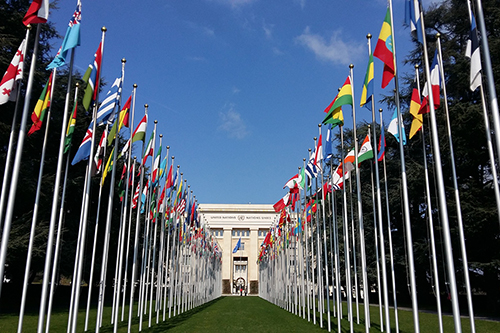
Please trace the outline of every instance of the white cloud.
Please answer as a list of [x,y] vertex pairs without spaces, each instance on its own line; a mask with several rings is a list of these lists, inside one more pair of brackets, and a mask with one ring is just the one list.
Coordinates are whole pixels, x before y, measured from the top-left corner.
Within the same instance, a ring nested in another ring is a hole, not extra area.
[[274,47],[273,46],[272,50],[275,55],[282,55],[285,53],[279,49],[280,48]]
[[306,0],[294,0],[294,3],[298,3],[302,9],[304,8],[306,4]]
[[206,27],[204,27],[202,28],[204,33],[209,36],[213,36],[215,35],[215,31],[213,29]]
[[231,103],[228,110],[224,112],[223,111],[219,113],[219,120],[221,124],[218,128],[219,132],[220,131],[226,132],[230,138],[242,139],[248,135],[249,133],[244,122],[241,118],[241,115],[235,110],[235,106]]
[[266,24],[264,20],[263,24],[262,28],[263,28],[265,35],[267,39],[272,39],[273,35],[273,32],[274,24]]
[[234,86],[232,89],[232,93],[234,94],[238,94],[241,90],[238,88]]
[[333,32],[329,40],[325,40],[321,35],[310,33],[310,28],[307,26],[302,34],[295,38],[295,41],[300,44],[313,51],[318,58],[326,61],[330,61],[336,64],[347,65],[354,62],[364,51],[364,45],[351,42],[347,43],[342,40],[342,32],[339,30]]
[[257,1],[258,0],[212,0],[219,3],[220,3],[224,5],[228,5],[233,8],[238,8],[242,6],[250,4]]
[[207,60],[206,58],[199,56],[188,56],[187,59],[191,61],[200,62],[206,62]]

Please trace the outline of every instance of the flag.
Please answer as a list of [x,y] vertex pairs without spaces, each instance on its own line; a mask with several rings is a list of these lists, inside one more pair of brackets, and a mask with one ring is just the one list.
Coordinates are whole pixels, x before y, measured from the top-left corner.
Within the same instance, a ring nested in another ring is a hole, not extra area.
[[333,156],[333,141],[332,130],[332,126],[330,123],[327,130],[327,134],[325,142],[325,155],[326,155],[325,159],[325,163],[329,161]]
[[31,116],[31,120],[34,122],[27,134],[29,136],[40,129],[43,124],[43,121],[45,117],[46,113],[50,106],[51,97],[53,80],[53,71],[51,73],[48,80],[40,96],[40,97],[35,106],[35,108]]
[[385,149],[386,145],[385,136],[383,125],[382,124],[381,130],[381,134],[379,139],[378,150],[377,160],[380,161],[382,161],[384,157],[385,153]]
[[16,101],[16,93],[17,87],[14,85],[17,81],[22,79],[23,75],[24,60],[26,49],[26,40],[24,39],[21,43],[13,58],[6,71],[0,83],[0,105],[4,104],[8,101]]
[[100,73],[102,57],[102,42],[101,42],[94,56],[94,62],[90,64],[85,73],[82,79],[83,81],[87,82],[87,84],[84,95],[83,100],[83,105],[86,111],[88,111],[91,104],[95,101],[97,94],[98,88],[100,81]]
[[33,0],[29,8],[22,21],[25,26],[29,24],[46,23],[48,19],[49,11],[49,0]]
[[288,193],[276,203],[273,205],[275,212],[279,212],[283,210],[289,203],[289,199],[290,193]]
[[134,210],[137,206],[138,198],[139,198],[140,188],[140,183],[138,183],[136,189],[136,190],[132,199],[132,207]]
[[147,124],[147,115],[145,115],[140,122],[134,132],[132,136],[132,143],[133,143],[140,140],[144,141],[145,136],[146,132]]
[[[397,114],[397,110],[395,110],[393,114],[393,116],[390,123],[389,124],[387,131],[393,135],[399,143],[399,123]],[[402,126],[403,136],[403,145],[406,145],[406,137],[405,132],[404,125]]]
[[477,32],[477,28],[474,16],[469,5],[469,11],[471,22],[471,27],[470,36],[467,45],[466,53],[466,57],[471,58],[470,77],[470,90],[475,91],[481,84],[481,71],[482,69],[480,52],[479,43]]
[[405,22],[410,26],[411,32],[418,41],[423,45],[423,36],[420,18],[421,17],[420,8],[420,0],[405,0]]
[[63,66],[65,64],[68,51],[80,45],[80,34],[81,12],[81,2],[82,1],[78,0],[76,8],[69,22],[67,30],[61,46],[53,61],[47,66],[47,70]]
[[[440,84],[441,82],[439,65],[438,60],[438,53],[436,49],[430,72],[430,79],[432,90],[434,104],[434,108],[437,109],[440,104]],[[422,104],[420,108],[419,113],[424,114],[430,112],[428,92],[428,86],[427,81],[423,89],[422,98],[423,96]]]
[[372,148],[370,140],[369,135],[367,135],[364,140],[358,153],[358,163],[360,163],[366,160],[371,159],[374,157],[373,148]]
[[129,127],[129,112],[131,104],[131,97],[133,96],[130,96],[119,113],[119,116],[114,123],[114,124],[110,131],[108,138],[108,145],[112,145],[111,144],[115,138],[117,133],[119,133],[121,129],[123,126],[128,127]]
[[167,162],[168,156],[165,156],[163,160],[160,165],[159,170],[159,180],[163,179],[165,177],[168,161]]
[[122,89],[122,81],[121,77],[116,78],[109,91],[107,92],[106,97],[102,103],[101,103],[97,112],[97,126],[103,125],[107,122],[112,124],[114,116],[113,111],[118,102],[119,101]]
[[367,108],[371,111],[372,107],[371,103],[373,95],[373,89],[374,71],[373,54],[369,54],[369,58],[367,70],[365,76],[362,92],[360,104],[361,107],[365,106]]
[[423,124],[423,115],[419,113],[419,112],[421,105],[418,89],[415,85],[413,89],[410,105],[410,109],[409,111],[413,118],[411,125],[410,131],[409,138],[410,139],[420,130]]
[[334,127],[338,125],[343,126],[343,116],[341,106],[346,105],[353,105],[352,92],[351,79],[349,75],[344,84],[340,90],[335,98],[325,110],[327,113],[327,115],[323,121],[323,124],[331,123]]
[[153,164],[152,179],[153,186],[155,186],[157,181],[158,175],[159,166],[161,157],[161,151],[162,149],[161,145],[160,145]]
[[387,11],[382,27],[373,55],[374,56],[381,60],[384,64],[383,76],[382,81],[382,88],[386,87],[395,75],[395,65],[393,51],[391,14],[390,13],[390,9],[388,6]]
[[73,165],[74,165],[82,160],[88,159],[90,155],[91,145],[92,135],[93,135],[92,131],[92,127],[89,127],[87,130],[85,135],[80,146],[71,163]]
[[108,131],[104,130],[100,139],[99,144],[96,150],[96,153],[94,157],[94,163],[91,175],[96,175],[100,173],[103,162],[103,161],[107,139],[107,132]]
[[74,130],[76,124],[77,106],[77,100],[75,100],[73,110],[74,110],[72,116],[69,120],[65,138],[65,146],[64,153],[68,152],[71,146],[71,143]]
[[241,237],[240,237],[235,247],[232,252],[232,253],[236,253],[239,249],[241,246]]
[[[350,176],[350,171],[354,170],[354,162],[347,161],[347,156],[343,164],[339,164],[337,168],[333,174],[331,179],[330,182],[332,186],[332,188],[336,190],[340,190],[343,186],[344,177],[347,180]],[[354,149],[352,152],[352,156],[354,156]]]
[[150,139],[144,151],[144,157],[143,155],[142,165],[146,165],[145,164],[147,160],[148,156],[153,156],[153,153],[154,155],[152,144],[153,146],[153,140],[155,135],[155,131],[153,131],[151,135]]
[[145,184],[141,197],[141,213],[144,213],[144,207],[149,187],[149,182],[146,178],[145,183]]
[[172,177],[172,165],[171,165],[168,173],[165,187],[168,188],[169,188],[173,187],[174,183]]
[[101,183],[104,184],[105,179],[108,173],[108,172],[112,171],[112,170],[114,166],[114,148],[116,147],[113,147],[107,161],[106,165],[103,170]]
[[302,177],[301,174],[296,174],[284,185],[283,190],[286,186],[287,187],[290,189],[298,188],[302,189],[301,185],[302,181]]
[[321,133],[316,146],[314,154],[312,155],[311,156],[305,169],[305,174],[307,174],[310,180],[311,179],[317,177],[318,174],[321,170],[321,163],[320,163],[323,158],[322,149],[322,138]]

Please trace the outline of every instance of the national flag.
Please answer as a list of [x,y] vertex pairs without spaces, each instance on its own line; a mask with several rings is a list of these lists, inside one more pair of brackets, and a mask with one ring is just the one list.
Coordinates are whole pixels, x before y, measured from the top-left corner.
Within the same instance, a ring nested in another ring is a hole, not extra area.
[[43,124],[43,121],[45,117],[46,113],[50,107],[53,81],[53,71],[51,73],[48,80],[40,96],[40,97],[35,106],[35,108],[31,116],[31,120],[34,122],[27,134],[29,136],[40,129]]
[[102,58],[102,42],[101,42],[94,56],[94,61],[90,64],[83,77],[82,80],[87,83],[83,99],[83,105],[86,111],[88,111],[91,104],[95,101],[97,94],[100,82],[100,74]]
[[[436,49],[430,72],[430,81],[432,89],[433,98],[434,104],[434,108],[437,109],[440,104],[440,84],[441,82],[439,65],[438,60],[438,54]],[[424,114],[430,112],[428,92],[428,85],[426,81],[423,91],[422,95],[423,99],[422,100],[422,104],[419,113]]]
[[409,137],[410,140],[422,127],[423,123],[423,115],[419,113],[420,108],[421,106],[420,97],[418,89],[415,84],[413,88],[409,111],[413,118],[411,125]]
[[333,156],[333,141],[332,130],[332,126],[330,123],[327,130],[327,134],[325,142],[325,163],[327,163]]
[[74,165],[82,160],[85,160],[89,158],[90,154],[91,146],[91,142],[93,133],[92,131],[92,127],[89,127],[87,130],[85,135],[80,146],[71,163],[73,165]]
[[232,252],[233,253],[235,253],[240,249],[241,245],[241,237],[240,237],[237,243]]
[[344,84],[340,90],[335,98],[325,110],[327,113],[327,115],[323,121],[323,124],[331,123],[334,127],[338,125],[343,126],[343,116],[341,106],[346,105],[353,105],[352,90],[351,79],[349,75]]
[[46,69],[48,70],[59,67],[65,65],[66,59],[67,54],[69,50],[74,48],[80,45],[80,36],[81,14],[81,2],[82,1],[78,0],[76,8],[69,22],[67,30],[61,46],[53,61],[48,65]]
[[405,0],[405,22],[410,26],[411,32],[417,39],[423,45],[423,36],[421,24],[420,0]]
[[145,184],[141,197],[141,213],[144,213],[144,208],[149,187],[149,182],[146,178],[145,183]]
[[377,161],[382,161],[385,155],[385,149],[386,145],[385,136],[385,131],[383,125],[381,127],[381,134],[379,138],[378,149]]
[[102,103],[101,103],[97,112],[97,126],[103,125],[107,122],[110,124],[114,121],[114,113],[112,112],[117,104],[120,98],[122,89],[122,81],[121,77],[115,79],[109,91],[107,92],[106,97]]
[[288,187],[290,189],[299,188],[301,189],[302,178],[301,174],[296,174],[289,180],[287,182],[284,186],[283,189],[286,187]]
[[152,182],[154,187],[156,183],[157,182],[159,167],[161,156],[161,152],[162,148],[161,145],[160,145],[153,164],[152,177]]
[[320,134],[316,148],[315,153],[315,157],[314,164],[320,167],[320,169],[321,169],[320,165],[319,165],[323,159],[322,140],[322,135]]
[[153,156],[154,152],[153,151],[153,140],[155,136],[155,131],[153,131],[149,141],[144,152],[143,160],[142,161],[142,165],[144,166],[147,160],[148,156]]
[[289,201],[290,193],[288,193],[276,203],[273,205],[275,212],[279,212],[283,210],[289,203]]
[[29,24],[33,24],[46,23],[48,19],[49,11],[49,0],[33,0],[29,8],[22,21],[25,26]]
[[366,160],[371,159],[374,157],[373,148],[372,148],[370,139],[369,135],[367,135],[364,140],[358,153],[358,163],[360,163]]
[[8,101],[15,101],[17,88],[15,84],[18,80],[21,80],[23,76],[24,60],[25,55],[26,51],[26,40],[24,39],[21,43],[13,58],[6,71],[0,83],[0,105],[4,104]]
[[361,107],[365,106],[367,108],[371,111],[372,107],[371,103],[374,91],[373,85],[374,77],[374,69],[373,54],[369,54],[369,58],[367,70],[365,76],[362,92],[360,104]]
[[[398,119],[397,110],[395,110],[393,114],[393,116],[390,123],[389,124],[387,131],[393,135],[399,143],[399,123]],[[403,145],[406,145],[406,136],[405,132],[404,125],[402,125],[403,137]]]
[[317,177],[318,174],[321,170],[321,163],[320,163],[323,158],[322,149],[322,136],[320,135],[319,139],[316,146],[314,154],[312,155],[311,156],[305,169],[305,173],[307,174],[310,179]]
[[144,141],[147,127],[147,123],[148,119],[146,114],[139,123],[132,135],[132,143],[133,143],[140,140]]
[[471,58],[470,77],[470,90],[474,91],[482,84],[481,75],[482,66],[481,63],[480,47],[477,32],[477,28],[475,18],[470,8],[470,3],[469,5],[469,13],[471,21],[471,27],[470,36],[467,45],[466,53],[466,57]]
[[135,208],[137,207],[137,204],[140,192],[140,183],[138,183],[132,199],[132,208],[136,209]]
[[174,183],[172,177],[172,165],[171,165],[168,173],[165,187],[168,188],[169,188],[173,187]]
[[383,76],[382,81],[382,88],[386,87],[395,75],[395,64],[393,52],[393,43],[392,28],[390,8],[388,7],[384,21],[382,27],[373,55],[374,56],[381,60],[384,64]]
[[114,151],[115,147],[114,146],[108,158],[108,160],[104,168],[102,176],[101,183],[104,184],[105,179],[108,173],[108,172],[112,171],[112,170],[114,166]]
[[168,161],[168,154],[167,154],[162,161],[159,168],[159,180],[163,179],[164,175],[165,177]]
[[100,173],[104,158],[107,139],[107,133],[106,129],[105,129],[102,134],[99,144],[96,150],[96,153],[94,157],[94,162],[93,166],[92,175],[96,175]]
[[111,144],[115,138],[117,133],[119,133],[121,129],[123,126],[128,127],[129,127],[129,112],[131,105],[131,97],[133,96],[130,96],[119,113],[119,116],[114,123],[113,127],[110,131],[108,138],[108,145],[112,145]]
[[64,153],[68,152],[71,146],[72,137],[74,132],[74,129],[76,125],[77,105],[77,100],[75,100],[74,104],[72,117],[70,119],[68,123],[68,125],[65,138],[65,144]]
[[[330,182],[332,186],[332,188],[336,190],[340,190],[343,186],[344,178],[345,180],[349,179],[350,175],[350,171],[354,170],[354,162],[347,161],[346,157],[343,164],[339,164],[337,168],[333,174],[331,179]],[[354,150],[352,150],[352,155],[354,158]]]

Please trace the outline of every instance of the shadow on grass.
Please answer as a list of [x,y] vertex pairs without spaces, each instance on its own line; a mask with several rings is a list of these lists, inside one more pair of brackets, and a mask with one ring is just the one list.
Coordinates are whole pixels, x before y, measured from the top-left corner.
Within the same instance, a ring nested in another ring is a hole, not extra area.
[[[194,315],[212,306],[223,298],[226,298],[223,296],[201,305],[191,310],[182,313],[170,318],[166,318],[166,320],[162,322],[162,315],[160,315],[160,321],[157,325],[155,316],[152,320],[152,327],[148,328],[148,321],[147,316],[145,316],[146,320],[143,321],[143,330],[147,330],[147,332],[163,332],[174,328],[180,325],[185,321],[189,319]],[[99,330],[104,333],[109,332],[113,332],[113,326],[109,326],[103,327]],[[139,325],[139,317],[135,316],[132,320],[132,325]],[[125,322],[120,322],[117,328],[127,327],[129,323]]]

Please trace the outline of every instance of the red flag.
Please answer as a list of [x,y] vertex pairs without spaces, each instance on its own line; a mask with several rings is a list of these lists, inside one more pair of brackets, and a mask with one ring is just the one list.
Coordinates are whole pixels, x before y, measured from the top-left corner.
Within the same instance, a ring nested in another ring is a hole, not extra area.
[[23,19],[23,23],[26,27],[29,24],[42,23],[46,23],[48,19],[49,11],[49,0],[33,0],[26,14]]
[[281,212],[289,203],[289,199],[290,193],[288,193],[276,203],[273,205],[275,212]]
[[[437,52],[436,50],[433,62],[431,66],[430,76],[430,80],[433,97],[434,104],[434,108],[437,109],[440,105],[440,71],[437,58]],[[428,92],[428,85],[426,81],[422,94],[423,100],[418,114],[424,114],[430,112]]]
[[171,165],[168,173],[165,187],[167,188],[171,188],[174,184],[173,185],[172,172],[172,165]]

